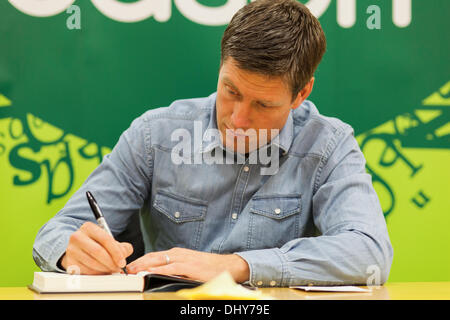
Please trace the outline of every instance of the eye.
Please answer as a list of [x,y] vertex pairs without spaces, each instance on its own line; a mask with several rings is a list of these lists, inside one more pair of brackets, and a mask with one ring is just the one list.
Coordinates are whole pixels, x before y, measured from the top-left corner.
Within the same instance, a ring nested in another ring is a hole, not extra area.
[[269,107],[264,104],[260,102],[259,101],[259,105],[264,108],[268,108]]
[[234,91],[228,88],[227,90],[229,94],[230,93],[232,95],[236,95],[238,94]]
[[224,87],[228,94],[235,96],[239,95],[238,94],[232,87],[226,84],[225,83]]

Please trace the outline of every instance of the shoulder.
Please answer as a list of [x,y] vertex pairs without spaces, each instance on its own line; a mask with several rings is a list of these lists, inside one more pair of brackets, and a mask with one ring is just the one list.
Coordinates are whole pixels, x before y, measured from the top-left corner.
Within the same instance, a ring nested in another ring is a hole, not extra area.
[[173,119],[174,120],[195,120],[203,114],[208,114],[211,110],[215,103],[215,93],[207,97],[175,100],[169,106],[156,108],[156,109],[149,110],[142,115],[146,121],[151,121],[156,122],[160,119],[167,120]]
[[313,102],[305,100],[299,107],[292,112],[294,127],[294,131],[293,152],[303,154],[317,155],[322,158],[328,156],[344,138],[354,133],[352,126],[337,118],[320,114]]
[[194,127],[202,125],[203,130],[208,125],[211,115],[211,113],[215,105],[215,100],[216,94],[214,93],[207,97],[177,100],[173,102],[168,106],[149,110],[143,114],[137,119],[145,128],[151,138],[152,144],[160,144],[164,145],[170,142],[172,134],[177,130],[182,129],[189,131],[190,133],[194,133]]

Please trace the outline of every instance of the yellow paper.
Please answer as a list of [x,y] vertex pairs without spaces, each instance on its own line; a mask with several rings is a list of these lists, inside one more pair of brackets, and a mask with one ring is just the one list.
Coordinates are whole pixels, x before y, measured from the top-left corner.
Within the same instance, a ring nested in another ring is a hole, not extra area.
[[176,292],[180,296],[187,299],[212,300],[263,300],[274,299],[270,296],[266,295],[259,291],[250,290],[235,282],[229,272],[225,271],[218,276],[203,284],[195,288],[189,289],[183,289]]

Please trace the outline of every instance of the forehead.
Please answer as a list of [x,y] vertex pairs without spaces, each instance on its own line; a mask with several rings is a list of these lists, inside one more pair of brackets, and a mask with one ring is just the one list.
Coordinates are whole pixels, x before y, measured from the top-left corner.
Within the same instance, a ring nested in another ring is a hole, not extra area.
[[240,91],[270,92],[281,94],[290,94],[288,87],[284,79],[280,76],[272,76],[250,71],[240,68],[232,58],[229,58],[224,61],[220,70],[219,81],[232,87]]

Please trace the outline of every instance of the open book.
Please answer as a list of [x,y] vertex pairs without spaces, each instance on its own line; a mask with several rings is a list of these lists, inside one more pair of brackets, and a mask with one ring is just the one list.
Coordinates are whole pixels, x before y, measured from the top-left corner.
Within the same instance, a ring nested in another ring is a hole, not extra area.
[[156,291],[175,291],[184,288],[192,288],[202,284],[202,282],[175,276],[170,276],[141,272],[137,274],[129,275],[120,274],[104,275],[71,275],[63,273],[49,272],[35,272],[33,283],[28,287],[39,293],[49,293],[102,292],[133,292]]

